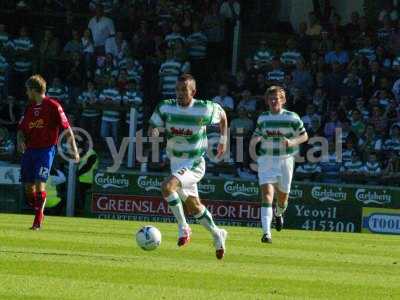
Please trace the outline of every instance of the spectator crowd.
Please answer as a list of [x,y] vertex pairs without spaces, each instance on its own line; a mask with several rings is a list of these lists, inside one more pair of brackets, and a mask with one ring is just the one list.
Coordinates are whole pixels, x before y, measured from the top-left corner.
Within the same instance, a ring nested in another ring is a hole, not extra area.
[[[89,132],[100,149],[105,148],[104,137],[112,137],[116,142],[128,135],[130,107],[136,108],[138,115],[138,129],[146,129],[148,118],[160,99],[175,97],[175,83],[180,74],[191,72],[198,81],[198,98],[216,101],[228,112],[231,136],[231,158],[225,163],[208,162],[210,174],[253,179],[257,174],[250,168],[251,159],[246,150],[243,154],[243,162],[237,163],[236,144],[240,137],[247,146],[260,112],[266,109],[263,97],[265,90],[272,85],[283,85],[287,94],[287,109],[296,111],[301,117],[310,137],[325,137],[327,151],[321,151],[319,162],[307,161],[297,165],[296,179],[336,182],[382,183],[397,185],[400,172],[400,21],[397,7],[386,3],[373,23],[355,11],[346,25],[338,13],[333,12],[328,21],[321,22],[316,13],[310,12],[308,22],[301,23],[297,32],[279,36],[279,42],[271,43],[267,32],[252,53],[242,53],[236,74],[230,74],[233,33],[234,26],[241,17],[241,5],[237,0],[179,1],[147,0],[125,1],[121,0],[79,1],[26,0],[14,2],[7,8],[26,15],[38,6],[41,11],[37,18],[53,15],[64,16],[61,24],[45,24],[41,29],[31,25],[0,24],[0,150],[12,157],[15,150],[16,125],[26,105],[23,82],[33,73],[43,74],[49,84],[47,93],[60,101],[73,125],[80,126]],[[342,146],[342,157],[338,161],[337,150],[338,138]],[[319,146],[310,144],[302,149],[303,154]],[[211,127],[208,136],[218,134]],[[340,136],[335,135],[338,128],[342,131]]]

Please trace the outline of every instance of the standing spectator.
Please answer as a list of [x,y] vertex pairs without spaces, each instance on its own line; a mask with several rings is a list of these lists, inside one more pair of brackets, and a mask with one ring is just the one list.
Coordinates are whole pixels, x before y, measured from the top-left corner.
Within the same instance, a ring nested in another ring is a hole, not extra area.
[[15,38],[12,43],[13,47],[14,65],[14,73],[13,78],[14,94],[19,98],[21,98],[23,93],[23,89],[21,89],[20,84],[21,82],[25,82],[28,78],[32,70],[32,65],[33,53],[34,45],[31,39],[28,35],[27,28],[23,26],[20,29],[19,37]]
[[105,138],[111,136],[116,144],[119,140],[118,127],[120,119],[120,113],[119,109],[121,106],[121,96],[115,85],[115,80],[112,78],[110,78],[107,87],[99,94],[99,100],[102,106],[103,114],[102,112],[101,127],[101,137]]
[[372,177],[376,177],[382,174],[382,171],[381,166],[377,158],[377,156],[375,152],[371,152],[370,154],[369,152],[368,158],[365,163],[363,167],[363,171],[365,172],[367,176]]
[[301,117],[301,119],[307,131],[311,130],[312,124],[312,120],[315,118],[317,118],[319,123],[321,120],[321,116],[317,113],[316,112],[315,106],[312,104],[308,104],[306,109],[306,113],[305,115]]
[[217,103],[222,106],[223,109],[229,113],[229,112],[234,110],[234,99],[230,96],[228,94],[228,86],[225,84],[221,84],[219,87],[219,94],[213,98],[213,101]]
[[[207,36],[201,31],[200,25],[198,21],[193,21],[193,33],[188,36],[186,40],[191,66],[191,70],[194,76],[200,84],[201,87],[207,79],[208,70],[204,66],[206,65],[207,45]],[[203,89],[199,88],[200,92]]]
[[234,30],[236,23],[240,17],[240,5],[238,1],[234,0],[227,0],[222,3],[220,10],[220,14],[223,18],[225,22],[224,40],[225,46],[225,50],[226,64],[229,68],[231,63],[233,45],[234,35]]
[[118,69],[116,65],[116,63],[112,55],[113,54],[107,53],[104,62],[100,59],[98,59],[98,63],[97,61],[98,66],[95,72],[95,81],[97,86],[101,88],[108,84],[111,78],[115,79],[118,75]]
[[52,98],[58,100],[63,107],[63,108],[68,106],[69,104],[68,87],[64,86],[59,77],[55,77],[52,82],[47,91],[47,96]]
[[66,79],[65,82],[68,87],[70,99],[71,99],[73,104],[81,92],[81,89],[86,81],[85,71],[81,56],[79,52],[75,52],[72,57],[67,67]]
[[115,33],[114,24],[113,20],[109,18],[104,16],[104,9],[102,4],[96,4],[96,14],[89,22],[88,27],[91,31],[93,38],[95,50],[97,54],[105,54],[105,42],[107,38]]
[[81,39],[81,46],[82,52],[84,59],[84,63],[86,75],[87,78],[89,78],[93,79],[93,72],[95,63],[94,62],[94,45],[93,40],[90,29],[85,29],[84,33]]
[[202,25],[203,28],[208,40],[207,51],[207,55],[208,69],[211,74],[216,73],[220,74],[222,71],[222,61],[220,58],[223,54],[224,47],[223,43],[224,39],[224,25],[223,20],[218,11],[218,4],[215,2],[213,2],[210,7],[206,16],[204,17]]
[[98,136],[99,124],[99,120],[100,114],[95,107],[98,101],[98,93],[92,81],[88,81],[87,85],[87,89],[78,97],[78,103],[82,112],[81,113],[80,123],[79,125],[83,128],[88,131],[92,138],[94,139]]
[[10,48],[12,48],[12,41],[9,34],[6,30],[6,28],[4,24],[0,24],[0,54],[6,55],[9,54]]
[[125,118],[126,129],[123,136],[128,136],[129,132],[130,120],[130,108],[135,108],[137,115],[136,114],[137,120],[137,129],[143,128],[143,95],[138,88],[138,84],[135,80],[131,80],[128,84],[128,88],[126,92],[122,98],[123,103],[127,110]]
[[399,124],[395,124],[390,128],[390,132],[389,136],[391,136],[387,139],[385,141],[383,144],[383,150],[388,151],[400,151],[400,126]]
[[167,98],[171,98],[175,97],[175,88],[178,77],[184,73],[185,73],[185,64],[178,61],[175,57],[172,49],[166,49],[167,58],[161,65],[159,71],[159,81],[161,93],[162,97]]
[[354,53],[358,56],[362,56],[368,59],[369,62],[371,63],[371,62],[376,60],[376,53],[372,43],[372,41],[370,37],[366,37],[362,39],[363,43],[363,48],[356,50],[356,53]]
[[390,21],[397,21],[398,19],[398,13],[394,6],[393,5],[393,1],[391,0],[389,1],[385,1],[383,10],[381,10],[379,14],[378,19],[379,22],[384,22],[386,18],[387,19]]
[[59,66],[58,68],[59,62],[58,60],[59,56],[60,46],[58,38],[54,36],[53,31],[51,28],[45,30],[43,40],[41,41],[39,49],[40,53],[40,59],[39,72],[45,76],[45,77],[52,78],[58,73]]

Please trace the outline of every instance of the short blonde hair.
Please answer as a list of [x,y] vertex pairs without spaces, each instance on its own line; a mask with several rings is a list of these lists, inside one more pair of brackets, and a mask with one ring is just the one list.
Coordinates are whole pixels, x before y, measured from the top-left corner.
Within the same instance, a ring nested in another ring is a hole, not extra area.
[[280,86],[271,86],[266,90],[265,95],[267,97],[271,96],[269,95],[279,94],[284,98],[286,99],[286,93],[284,89]]
[[46,82],[42,76],[38,74],[32,76],[26,81],[25,85],[26,87],[35,91],[41,94],[44,94],[46,91]]

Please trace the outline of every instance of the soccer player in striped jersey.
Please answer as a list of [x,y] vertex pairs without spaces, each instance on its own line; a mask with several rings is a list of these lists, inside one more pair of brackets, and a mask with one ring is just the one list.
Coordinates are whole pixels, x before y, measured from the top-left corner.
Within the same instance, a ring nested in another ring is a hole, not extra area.
[[207,149],[206,125],[219,124],[221,135],[217,150],[217,157],[222,157],[226,150],[227,134],[227,119],[224,111],[218,103],[193,99],[196,92],[196,82],[190,74],[184,74],[178,78],[176,85],[176,99],[161,100],[151,117],[149,130],[152,136],[157,136],[160,128],[165,128],[167,140],[167,154],[170,160],[171,174],[162,184],[162,194],[177,220],[179,233],[178,246],[183,246],[190,241],[191,230],[186,220],[182,203],[184,202],[188,212],[193,214],[195,219],[211,233],[214,240],[217,258],[222,259],[225,253],[225,241],[228,233],[215,225],[212,215],[202,203],[199,198],[197,184],[205,174],[205,162],[203,157]]
[[298,146],[309,139],[300,117],[295,113],[282,108],[286,102],[286,97],[284,89],[279,86],[272,86],[265,92],[265,100],[270,110],[261,114],[258,119],[251,143],[252,150],[257,143],[261,142],[260,149],[260,154],[257,159],[259,183],[262,194],[261,215],[261,219],[263,234],[261,241],[264,243],[272,243],[271,232],[271,224],[273,216],[272,205],[275,191],[277,194],[277,202],[275,212],[275,216],[276,230],[281,231],[283,224],[283,214],[287,208],[290,189],[294,167],[294,156],[298,151]]

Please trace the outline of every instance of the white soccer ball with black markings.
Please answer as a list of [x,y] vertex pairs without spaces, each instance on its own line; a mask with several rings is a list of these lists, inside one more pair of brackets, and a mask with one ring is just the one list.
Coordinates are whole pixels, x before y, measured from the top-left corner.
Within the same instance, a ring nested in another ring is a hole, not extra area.
[[141,228],[140,228],[136,234],[136,241],[139,247],[147,251],[153,250],[157,248],[158,248],[161,243],[162,237],[161,233],[157,228],[153,226],[148,225]]

